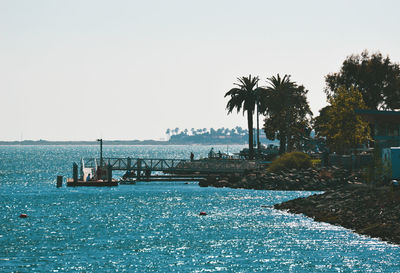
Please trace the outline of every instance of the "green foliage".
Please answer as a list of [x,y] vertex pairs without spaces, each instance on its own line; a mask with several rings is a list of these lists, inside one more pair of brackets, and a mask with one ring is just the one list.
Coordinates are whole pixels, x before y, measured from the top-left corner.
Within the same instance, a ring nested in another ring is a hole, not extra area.
[[370,136],[370,129],[368,123],[362,120],[362,119],[359,115],[355,114],[355,109],[365,109],[366,107],[363,101],[361,93],[356,89],[352,87],[348,89],[341,87],[336,92],[336,96],[329,99],[331,105],[320,111],[320,116],[316,118],[317,130],[318,135],[326,137],[327,143],[331,152],[336,152],[340,154],[345,154],[350,152],[352,148],[356,148],[358,144],[362,144],[371,139]]
[[352,87],[357,88],[361,93],[365,103],[369,109],[377,109],[381,107],[385,109],[396,109],[400,108],[400,69],[399,65],[390,61],[389,57],[384,58],[380,52],[370,55],[367,50],[358,55],[352,55],[346,58],[342,65],[340,72],[329,74],[325,77],[326,85],[325,91],[328,97],[335,97],[340,87],[344,86],[348,89]]
[[240,82],[234,84],[238,87],[232,89],[225,94],[225,97],[230,96],[230,99],[227,104],[226,109],[228,110],[228,114],[232,112],[235,108],[239,114],[242,108],[243,114],[247,112],[248,127],[249,135],[249,158],[252,159],[254,158],[253,140],[253,116],[256,105],[259,99],[260,95],[265,89],[258,87],[259,78],[250,76],[248,77],[243,77],[236,79]]
[[320,167],[321,165],[321,159],[312,159],[311,162],[312,162],[312,166],[315,167]]
[[312,162],[311,157],[304,153],[300,152],[290,152],[292,153],[287,153],[276,159],[272,162],[268,169],[269,171],[274,172],[291,169],[303,169],[312,167]]
[[279,74],[268,79],[270,85],[266,90],[266,94],[263,98],[263,103],[265,111],[266,117],[264,121],[264,130],[268,139],[272,140],[275,139],[280,139],[280,154],[296,149],[300,149],[305,138],[309,136],[310,131],[310,123],[312,114],[306,96],[308,92],[302,85],[298,86],[295,82],[291,81],[289,75],[285,75],[282,79]]
[[317,116],[314,120],[313,128],[314,128],[316,136],[318,137],[325,136],[326,127],[330,120],[329,113],[331,106],[327,106],[319,110],[319,116]]

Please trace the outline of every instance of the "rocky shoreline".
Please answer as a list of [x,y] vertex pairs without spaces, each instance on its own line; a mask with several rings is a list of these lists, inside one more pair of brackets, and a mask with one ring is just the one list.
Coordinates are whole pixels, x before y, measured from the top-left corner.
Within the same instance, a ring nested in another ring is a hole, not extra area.
[[265,190],[291,190],[324,191],[325,193],[288,201],[281,204],[276,204],[274,208],[298,214],[303,214],[316,220],[342,226],[361,234],[380,238],[391,243],[400,244],[400,191],[395,191],[389,187],[371,187],[361,182],[361,172],[356,173],[338,168],[320,169],[311,169],[283,171],[275,173],[270,173],[266,171],[256,171],[244,175],[236,174],[227,176],[215,177],[210,177],[198,184],[203,187],[209,186]]
[[198,184],[202,187],[206,187],[210,186],[215,187],[224,187],[249,189],[268,190],[290,190],[323,191],[339,188],[356,183],[359,183],[361,175],[359,172],[355,173],[339,168],[332,167],[330,168],[326,168],[314,169],[312,168],[300,170],[287,170],[274,173],[265,170],[255,171],[245,174],[235,174],[217,177],[218,176],[211,176]]
[[292,213],[303,214],[314,219],[314,220],[339,225],[352,230],[360,234],[381,238],[382,240],[397,244],[400,244],[400,191],[393,191],[390,187],[371,188],[365,185],[357,185],[335,190],[328,191],[323,194],[310,196],[305,198],[299,198],[275,205],[274,208],[282,210],[286,210]]

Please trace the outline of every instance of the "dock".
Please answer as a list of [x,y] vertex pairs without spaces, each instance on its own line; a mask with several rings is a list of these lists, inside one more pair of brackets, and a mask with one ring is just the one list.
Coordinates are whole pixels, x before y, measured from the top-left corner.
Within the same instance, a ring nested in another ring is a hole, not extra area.
[[[194,160],[178,159],[142,158],[134,158],[129,157],[125,158],[83,158],[80,163],[79,172],[77,163],[73,163],[73,178],[66,181],[68,186],[74,187],[81,186],[116,186],[119,184],[134,184],[139,181],[150,182],[202,181],[209,176],[213,176],[217,177],[221,175],[234,174],[232,173],[242,174],[248,171],[256,169],[258,165],[256,161],[252,161],[241,159],[222,159],[218,158]],[[118,181],[112,178],[112,171],[125,171],[124,180]]]
[[117,181],[107,182],[109,181],[76,181],[78,182],[71,181],[67,181],[67,187],[83,187],[81,186],[90,187],[109,187],[118,186],[119,182]]
[[[111,166],[112,170],[123,171],[129,171],[142,172],[147,170],[152,172],[157,171],[167,173],[201,173],[205,174],[220,173],[241,173],[256,168],[257,166],[256,162],[242,159],[204,159],[189,161],[191,160],[179,159],[133,158],[128,157],[126,158],[103,158],[103,165]],[[85,158],[81,160],[82,167],[94,168],[98,165],[99,159],[95,158]]]

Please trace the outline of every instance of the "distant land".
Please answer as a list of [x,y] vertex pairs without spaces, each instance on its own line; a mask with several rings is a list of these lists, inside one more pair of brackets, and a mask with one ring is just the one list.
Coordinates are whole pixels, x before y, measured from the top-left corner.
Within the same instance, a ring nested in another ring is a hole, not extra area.
[[[190,144],[197,145],[244,145],[248,143],[248,130],[243,129],[240,127],[235,127],[234,129],[222,128],[216,129],[210,128],[196,129],[192,128],[189,132],[189,129],[179,130],[179,128],[171,129],[167,129],[166,133],[169,137],[168,141],[156,140],[103,140],[103,145],[192,145]],[[44,140],[39,140],[8,141],[0,141],[0,145],[77,145],[97,145],[99,144],[96,140],[90,141],[54,141]],[[262,144],[275,143],[279,143],[276,141],[271,141],[266,139],[264,132],[260,130],[260,140]]]

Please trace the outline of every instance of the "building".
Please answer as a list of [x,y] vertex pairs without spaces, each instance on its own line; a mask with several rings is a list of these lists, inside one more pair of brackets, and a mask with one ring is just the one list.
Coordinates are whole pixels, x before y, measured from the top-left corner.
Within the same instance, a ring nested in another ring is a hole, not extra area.
[[371,124],[371,132],[374,143],[375,148],[381,148],[400,147],[400,134],[399,136],[400,128],[400,111],[392,111],[370,110],[364,110],[358,109],[355,113],[360,115]]
[[356,113],[360,115],[370,123],[372,128],[372,137],[375,143],[374,142],[375,147],[381,150],[382,161],[384,169],[388,168],[391,172],[392,179],[400,179],[400,111],[390,111],[368,110],[356,110]]

